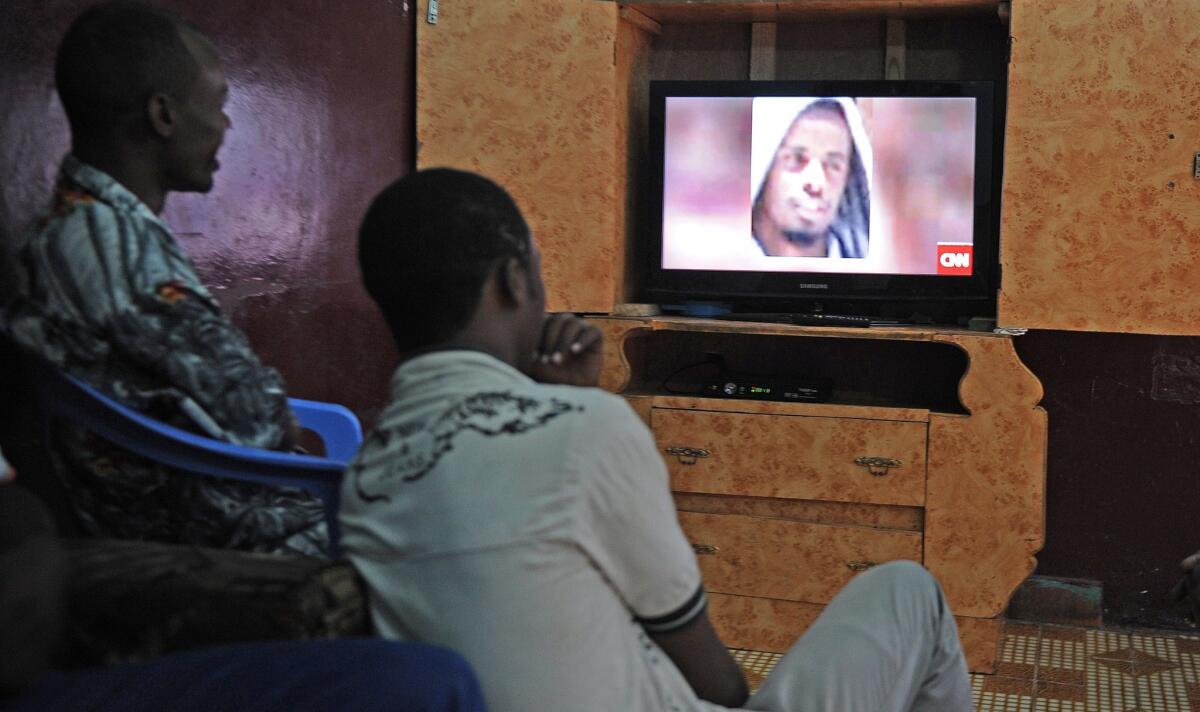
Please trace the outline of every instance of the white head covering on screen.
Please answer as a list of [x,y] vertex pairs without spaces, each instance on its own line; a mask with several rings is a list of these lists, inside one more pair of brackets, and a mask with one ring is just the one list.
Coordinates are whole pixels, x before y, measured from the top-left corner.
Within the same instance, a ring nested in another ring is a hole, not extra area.
[[753,103],[751,156],[751,203],[756,206],[766,177],[781,143],[798,115],[818,103],[835,105],[839,108],[849,128],[854,148],[849,177],[838,210],[838,214],[829,228],[831,257],[863,258],[867,256],[870,219],[870,198],[873,163],[871,144],[858,108],[853,99],[845,97],[756,97]]

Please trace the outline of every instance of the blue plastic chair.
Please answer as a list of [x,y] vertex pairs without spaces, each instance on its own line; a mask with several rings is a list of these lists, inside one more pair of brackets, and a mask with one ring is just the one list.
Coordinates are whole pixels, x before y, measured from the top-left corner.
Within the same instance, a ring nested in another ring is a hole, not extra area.
[[300,425],[321,437],[327,453],[326,457],[287,453],[236,445],[194,434],[152,419],[114,400],[88,384],[44,362],[31,363],[45,428],[55,419],[71,423],[138,455],[188,473],[301,489],[323,500],[332,557],[340,557],[338,514],[342,474],[362,441],[361,425],[353,412],[341,405],[292,398],[288,399]]

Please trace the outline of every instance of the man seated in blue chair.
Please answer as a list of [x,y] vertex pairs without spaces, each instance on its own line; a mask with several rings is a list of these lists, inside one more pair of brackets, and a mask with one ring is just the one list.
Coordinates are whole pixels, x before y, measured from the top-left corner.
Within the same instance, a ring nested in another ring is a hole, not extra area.
[[15,476],[0,453],[0,708],[8,712],[107,712],[112,710],[235,711],[353,710],[357,712],[485,712],[476,677],[458,654],[438,647],[361,638],[310,640],[278,640],[207,646],[122,665],[55,671],[59,650],[70,637],[69,603],[70,559],[55,532],[48,513],[37,499],[14,483]]
[[[225,317],[160,215],[170,191],[208,192],[213,186],[218,151],[231,124],[222,107],[229,91],[215,47],[199,30],[172,13],[139,3],[114,1],[85,10],[67,30],[56,59],[55,82],[72,131],[71,152],[64,158],[50,207],[31,230],[19,256],[18,297],[5,309],[3,325],[16,344],[158,420],[236,444],[280,450],[292,449],[297,432],[280,374],[260,362],[243,334]],[[82,529],[90,535],[168,541],[219,547],[318,554],[328,548],[321,503],[303,492],[175,474],[80,432],[62,428],[54,448],[64,461],[59,468]]]
[[539,254],[516,204],[501,187],[475,174],[437,168],[419,172],[390,185],[373,203],[360,229],[359,258],[365,284],[390,326],[403,360],[392,379],[393,399],[347,471],[342,493],[343,546],[367,584],[375,629],[386,637],[439,643],[463,653],[478,674],[489,708],[496,712],[558,711],[693,712],[733,708],[791,711],[964,712],[972,708],[969,680],[953,617],[937,582],[914,562],[892,562],[862,573],[843,589],[749,700],[745,679],[710,624],[697,560],[678,523],[664,463],[647,428],[623,399],[595,388],[603,345],[597,329],[570,315],[546,316]]

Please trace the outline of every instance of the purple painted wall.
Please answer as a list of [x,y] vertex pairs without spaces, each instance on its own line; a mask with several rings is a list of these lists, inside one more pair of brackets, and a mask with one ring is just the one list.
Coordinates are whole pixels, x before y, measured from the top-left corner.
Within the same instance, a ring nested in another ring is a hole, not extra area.
[[[414,4],[404,0],[358,0],[342,3],[314,0],[164,0],[161,4],[181,12],[214,39],[224,61],[232,92],[227,110],[234,124],[222,149],[215,189],[207,195],[172,194],[167,203],[166,219],[233,320],[245,330],[264,360],[282,370],[292,395],[345,403],[370,421],[387,399],[387,381],[395,356],[387,331],[359,284],[355,254],[356,227],[372,195],[412,166]],[[53,90],[52,63],[59,37],[85,0],[3,0],[0,9],[0,243],[8,254],[22,228],[46,199],[59,161],[69,144],[66,123]],[[0,280],[7,284],[11,274],[0,270]]]
[[1105,624],[1193,627],[1185,618],[1188,609],[1166,595],[1180,575],[1176,565],[1182,557],[1200,548],[1200,459],[1200,338],[1048,331],[1035,331],[1017,339],[1017,350],[1028,367],[1040,378],[1046,391],[1042,403],[1049,415],[1046,546],[1039,555],[1038,574],[1099,580],[1102,584]]

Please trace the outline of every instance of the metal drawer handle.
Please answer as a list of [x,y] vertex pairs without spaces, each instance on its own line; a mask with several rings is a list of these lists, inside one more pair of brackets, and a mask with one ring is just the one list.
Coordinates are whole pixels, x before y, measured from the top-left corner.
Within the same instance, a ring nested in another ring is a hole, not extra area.
[[681,465],[694,465],[698,458],[707,458],[710,454],[708,450],[700,448],[684,447],[669,447],[665,449],[668,454],[676,456]]
[[692,547],[697,555],[715,555],[719,550],[718,546],[707,544],[693,544]]
[[848,568],[854,571],[859,572],[869,569],[877,565],[877,562],[866,560],[856,560],[847,562]]
[[870,456],[859,456],[853,461],[857,464],[866,467],[872,476],[880,477],[885,476],[890,468],[903,466],[900,460],[891,458]]

